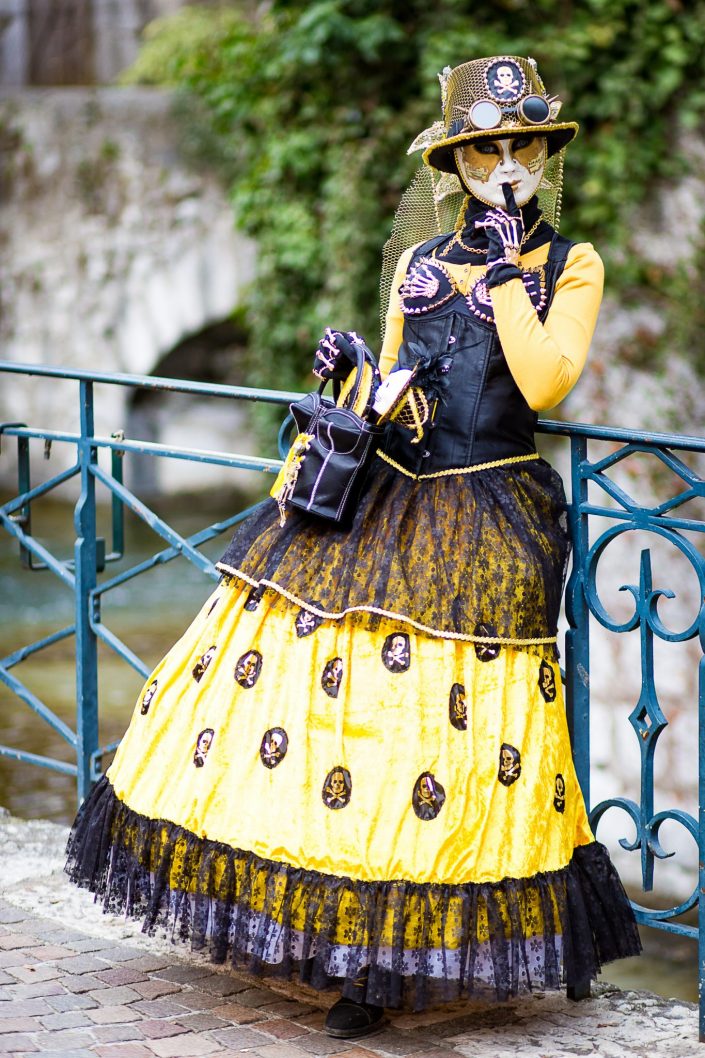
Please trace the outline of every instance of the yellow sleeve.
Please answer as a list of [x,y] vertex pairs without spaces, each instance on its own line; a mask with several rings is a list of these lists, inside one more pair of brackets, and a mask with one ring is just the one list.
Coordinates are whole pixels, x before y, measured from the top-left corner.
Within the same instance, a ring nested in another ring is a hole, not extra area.
[[404,321],[399,294],[399,289],[406,275],[407,269],[414,251],[413,246],[400,255],[395,271],[390,292],[390,297],[385,319],[385,331],[378,365],[382,378],[386,377],[397,361],[398,353],[402,340],[402,334]]
[[582,372],[597,319],[603,289],[604,271],[601,259],[590,243],[581,243],[570,249],[564,270],[557,282],[553,300],[544,324],[539,320],[521,279],[517,278],[490,290],[498,334],[512,376],[531,408],[537,412],[556,406],[573,387]]

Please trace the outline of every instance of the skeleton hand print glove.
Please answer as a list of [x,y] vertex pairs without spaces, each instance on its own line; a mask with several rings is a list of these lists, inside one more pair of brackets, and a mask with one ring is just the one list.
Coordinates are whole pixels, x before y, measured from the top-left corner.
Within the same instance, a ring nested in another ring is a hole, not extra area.
[[319,342],[314,358],[313,374],[321,380],[332,380],[341,382],[346,379],[357,362],[357,358],[353,345],[365,344],[354,332],[339,332],[327,327],[324,336]]
[[516,204],[511,186],[506,182],[502,187],[507,207],[506,212],[499,209],[488,210],[484,216],[476,222],[476,227],[484,227],[488,237],[487,267],[486,282],[489,289],[522,275],[518,264],[524,232],[524,225],[520,209]]

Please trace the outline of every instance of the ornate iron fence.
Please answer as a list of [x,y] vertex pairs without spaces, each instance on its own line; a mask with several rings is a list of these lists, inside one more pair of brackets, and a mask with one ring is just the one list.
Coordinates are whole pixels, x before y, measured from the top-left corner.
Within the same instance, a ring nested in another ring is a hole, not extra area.
[[[705,551],[705,523],[699,511],[684,512],[685,505],[705,500],[705,478],[684,460],[687,454],[705,454],[705,439],[542,420],[538,430],[569,443],[571,498],[569,513],[574,552],[566,599],[566,699],[576,767],[586,802],[590,806],[590,617],[615,634],[638,630],[641,647],[641,691],[629,718],[639,745],[641,760],[640,798],[611,797],[590,808],[593,829],[608,810],[619,809],[632,821],[636,835],[619,841],[624,849],[640,854],[643,892],[653,891],[654,861],[672,855],[661,845],[660,830],[667,821],[681,825],[698,845],[698,879],[688,899],[666,911],[633,904],[639,923],[699,941],[700,1039],[705,1041]],[[102,758],[117,745],[98,745],[98,644],[100,640],[146,678],[149,668],[103,621],[101,607],[104,596],[158,565],[182,556],[209,578],[218,579],[215,567],[199,548],[247,516],[247,509],[185,537],[149,508],[122,480],[122,456],[127,452],[276,474],[280,460],[174,447],[126,438],[120,432],[103,437],[94,431],[94,386],[120,386],[286,405],[298,394],[131,375],[76,371],[0,362],[0,373],[76,381],[79,393],[80,431],[73,433],[0,422],[0,440],[17,439],[18,494],[0,507],[0,523],[18,543],[20,559],[26,570],[51,572],[74,596],[75,622],[0,659],[0,680],[27,706],[62,736],[75,752],[75,765],[8,746],[0,746],[0,755],[75,776],[80,799],[100,775]],[[699,646],[697,702],[686,702],[698,715],[698,818],[678,808],[654,812],[654,759],[657,744],[667,725],[655,686],[654,639],[673,644],[697,639]],[[621,586],[635,599],[632,614],[620,620],[604,605],[598,585],[598,563],[612,541],[634,531],[654,535],[680,552],[698,582],[698,607],[691,621],[679,631],[667,627],[658,611],[659,598],[675,598],[671,590],[652,585],[651,548],[641,550],[639,583]],[[11,671],[43,648],[75,636],[77,707],[75,731]],[[32,533],[32,504],[73,477],[80,479],[80,493],[75,509],[76,540],[73,560],[61,561]],[[672,495],[658,503],[643,505],[617,479],[626,459],[644,454],[651,457],[680,484]],[[124,555],[123,518],[128,508],[164,540],[164,547],[148,558],[110,577],[108,567]],[[31,441],[69,445],[76,457],[71,466],[38,485],[31,486]],[[111,548],[97,535],[96,486],[106,489],[113,507]],[[110,471],[99,465],[99,451],[110,453]],[[577,999],[590,992],[587,980],[571,994]],[[696,909],[698,926],[682,919]],[[279,434],[280,455],[287,441],[284,427]],[[608,454],[592,453],[608,443]]]

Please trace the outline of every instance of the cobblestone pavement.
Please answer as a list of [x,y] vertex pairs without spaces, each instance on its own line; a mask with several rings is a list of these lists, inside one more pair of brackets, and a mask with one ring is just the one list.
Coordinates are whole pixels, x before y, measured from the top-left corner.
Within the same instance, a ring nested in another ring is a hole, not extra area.
[[482,1058],[556,1058],[591,1055],[619,1058],[632,1056],[682,1058],[705,1053],[698,1044],[695,1006],[643,993],[623,992],[607,984],[595,986],[593,998],[574,1004],[561,995],[533,996],[499,1006],[465,1002],[419,1014],[392,1013],[388,1027],[358,1045],[330,1039],[321,1031],[325,1009],[331,1000],[312,991],[254,979],[187,956],[176,945],[162,955],[136,943],[97,937],[0,900],[0,1055],[35,1055],[39,1058],[181,1058],[243,1054],[257,1058],[309,1058],[332,1055],[342,1058],[451,1058],[455,1055]]
[[692,1004],[604,984],[594,985],[592,998],[575,1004],[559,994],[535,995],[501,1005],[464,1002],[418,1014],[392,1013],[387,1028],[356,1045],[330,1039],[321,1031],[326,1010],[335,997],[297,986],[256,979],[217,966],[162,936],[146,937],[135,921],[103,913],[90,894],[71,885],[62,870],[67,828],[41,820],[21,821],[0,810],[0,1055],[46,1058],[181,1058],[238,1055],[242,1058],[454,1058],[567,1058],[590,1055],[613,1058],[705,1058],[705,1045],[697,1044],[697,1010]]

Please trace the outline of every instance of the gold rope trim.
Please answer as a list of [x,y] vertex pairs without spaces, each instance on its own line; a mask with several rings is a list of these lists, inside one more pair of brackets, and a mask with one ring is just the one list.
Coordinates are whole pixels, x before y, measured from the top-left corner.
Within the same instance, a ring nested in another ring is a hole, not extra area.
[[527,454],[515,457],[508,457],[493,461],[462,468],[452,468],[426,474],[414,474],[379,449],[376,454],[395,469],[414,480],[425,480],[461,474],[467,474],[511,464],[525,462],[540,458],[538,453]]
[[321,618],[339,620],[349,614],[357,612],[366,612],[406,623],[423,632],[436,637],[475,643],[514,646],[549,645],[557,642],[557,636],[527,639],[492,637],[481,637],[467,634],[444,631],[427,626],[405,615],[372,606],[363,605],[350,607],[338,613],[326,611],[312,605],[275,582],[266,579],[256,580],[237,568],[218,562],[215,568],[222,572],[237,577],[255,588],[264,586],[273,590],[291,602]]

